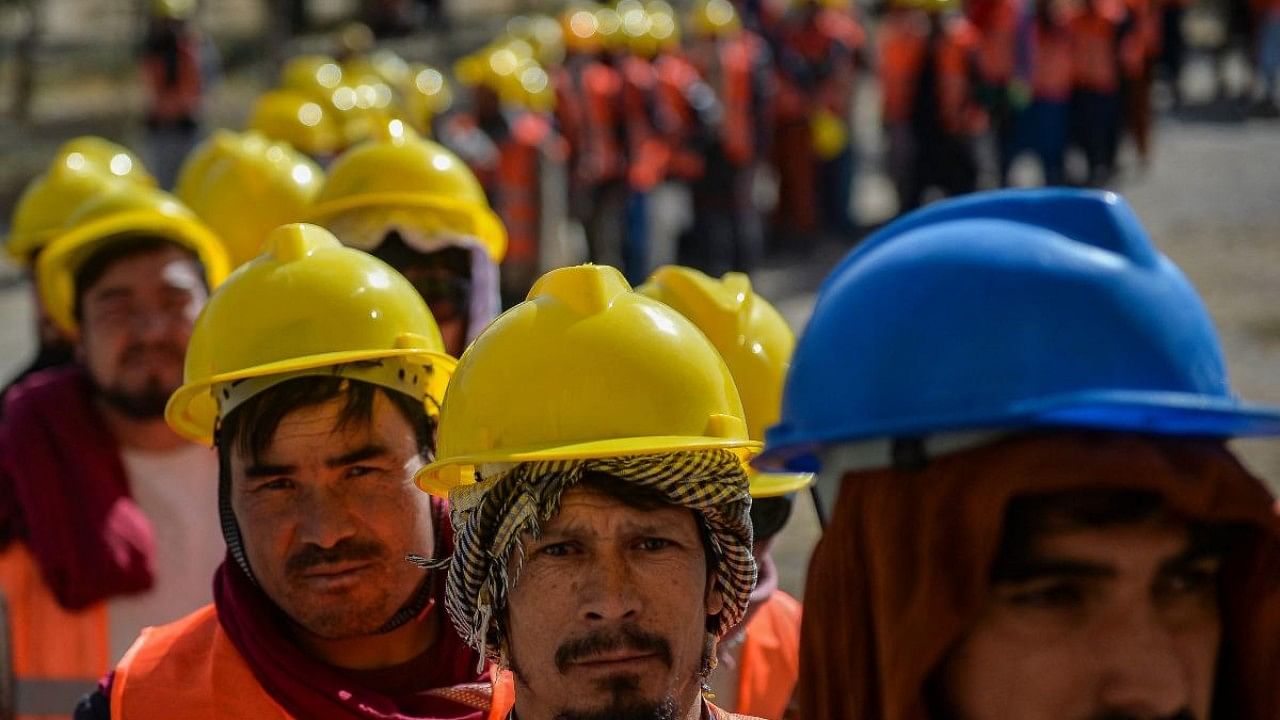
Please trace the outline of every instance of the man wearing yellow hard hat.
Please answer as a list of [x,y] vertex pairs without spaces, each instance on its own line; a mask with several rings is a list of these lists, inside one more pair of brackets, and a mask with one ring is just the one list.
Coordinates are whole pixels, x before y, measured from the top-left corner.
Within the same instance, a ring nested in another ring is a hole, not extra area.
[[[64,226],[68,215],[85,200],[119,182],[130,182],[145,186],[155,186],[155,181],[134,153],[122,146],[97,136],[80,136],[61,145],[46,170],[30,181],[17,201],[10,223],[10,233],[4,241],[9,260],[32,275],[36,258],[48,243]],[[37,355],[0,393],[0,399],[14,383],[39,370],[68,362],[72,359],[72,345],[49,317],[41,302],[38,286],[33,282],[37,346]]]
[[125,651],[133,636],[147,623],[180,617],[206,601],[209,579],[220,554],[217,525],[201,510],[215,499],[216,458],[208,449],[187,442],[166,427],[162,414],[168,394],[180,384],[182,358],[196,318],[212,288],[228,273],[227,260],[219,239],[174,198],[154,188],[121,181],[95,188],[38,253],[36,276],[44,307],[62,334],[74,341],[75,362],[33,373],[14,386],[5,398],[0,427],[0,485],[6,496],[0,515],[0,585],[8,604],[18,716],[65,715]]
[[403,273],[427,302],[441,330],[447,352],[457,356],[500,310],[498,267],[506,252],[507,235],[502,222],[490,207],[480,183],[459,157],[440,145],[420,137],[398,119],[385,125],[382,136],[352,148],[334,162],[309,214],[312,221],[329,229],[345,244],[369,252]]
[[[729,633],[720,645],[720,665],[709,681],[720,707],[773,720],[779,720],[786,715],[799,673],[800,602],[778,587],[778,571],[772,555],[773,544],[791,516],[796,493],[812,485],[812,474],[750,471],[751,514],[754,536],[753,553],[758,569],[758,578],[745,619]],[[762,441],[765,429],[778,420],[784,381],[795,342],[793,333],[777,310],[753,290],[748,276],[732,272],[717,280],[689,267],[666,266],[659,269],[636,291],[663,302],[695,324],[719,351],[739,388],[750,438]]]
[[438,459],[418,472],[419,485],[433,494],[450,496],[457,543],[449,568],[446,606],[456,628],[470,645],[511,673],[494,691],[514,690],[514,714],[523,720],[639,718],[728,718],[704,697],[705,680],[716,664],[716,643],[743,618],[755,577],[745,462],[760,445],[750,439],[734,380],[714,347],[688,320],[661,303],[634,292],[616,269],[590,265],[559,269],[542,276],[523,303],[505,313],[480,335],[459,363],[442,407]]
[[425,303],[407,280],[377,258],[344,246],[320,227],[295,223],[273,230],[261,255],[241,268],[213,295],[195,327],[185,363],[185,382],[169,400],[165,417],[177,434],[216,448],[219,474],[217,502],[200,508],[207,517],[220,519],[226,557],[214,576],[213,602],[178,621],[144,630],[102,688],[82,704],[78,718],[405,718],[477,720],[489,703],[489,685],[478,655],[462,644],[444,620],[444,577],[406,562],[406,556],[447,557],[453,548],[446,504],[416,491],[413,474],[435,456],[436,410],[454,364]]

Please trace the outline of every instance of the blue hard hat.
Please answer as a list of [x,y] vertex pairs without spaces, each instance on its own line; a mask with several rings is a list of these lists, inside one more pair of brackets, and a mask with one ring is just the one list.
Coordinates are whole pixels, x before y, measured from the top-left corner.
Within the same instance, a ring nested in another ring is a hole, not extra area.
[[1129,205],[1114,193],[1053,189],[986,192],[932,205],[886,226],[845,257],[820,288],[813,315],[795,350],[785,388],[781,421],[766,432],[766,449],[758,465],[817,471],[817,451],[834,443],[925,437],[936,434],[1043,427],[1075,427],[1160,434],[1210,436],[1280,435],[1280,409],[1244,404],[1231,393],[1219,341],[1201,299],[1178,268],[1155,249]]

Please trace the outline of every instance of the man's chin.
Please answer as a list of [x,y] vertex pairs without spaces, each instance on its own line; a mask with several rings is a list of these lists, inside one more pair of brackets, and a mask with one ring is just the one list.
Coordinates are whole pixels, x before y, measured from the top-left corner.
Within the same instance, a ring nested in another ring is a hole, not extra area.
[[679,716],[674,698],[668,697],[661,700],[647,700],[639,698],[615,698],[612,702],[589,709],[566,709],[556,714],[556,720],[674,720]]

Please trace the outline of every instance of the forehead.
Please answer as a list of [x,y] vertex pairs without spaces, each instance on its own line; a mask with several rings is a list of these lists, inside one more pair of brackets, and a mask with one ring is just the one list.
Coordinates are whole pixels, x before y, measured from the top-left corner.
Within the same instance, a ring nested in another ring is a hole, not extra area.
[[1100,527],[1082,527],[1066,525],[1047,528],[1035,538],[1027,550],[1030,557],[1071,560],[1109,567],[1118,571],[1142,571],[1186,555],[1191,549],[1192,532],[1189,523],[1177,518],[1166,516],[1139,521]]
[[658,528],[677,533],[697,534],[697,525],[692,510],[674,505],[664,505],[653,507],[639,507],[595,488],[578,486],[568,489],[562,497],[559,512],[542,525],[543,534],[588,532],[592,534],[614,532],[637,527]]
[[416,439],[413,429],[389,400],[379,391],[373,394],[370,418],[347,414],[348,396],[344,393],[320,403],[301,406],[285,414],[281,419],[263,452],[265,458],[283,459],[286,455],[291,460],[319,459],[339,455],[355,446],[370,444],[397,450],[402,444],[416,449]]
[[86,289],[86,300],[107,291],[130,290],[139,291],[161,287],[188,289],[203,286],[196,261],[186,252],[174,246],[162,246],[133,253],[112,261],[107,265],[98,279]]

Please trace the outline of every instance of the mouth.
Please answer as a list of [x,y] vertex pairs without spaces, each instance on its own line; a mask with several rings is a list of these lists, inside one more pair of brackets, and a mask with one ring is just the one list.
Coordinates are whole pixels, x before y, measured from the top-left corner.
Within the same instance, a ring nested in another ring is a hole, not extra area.
[[581,670],[610,672],[653,661],[661,659],[657,653],[625,650],[594,655],[573,662],[570,666]]
[[363,581],[363,575],[374,567],[374,563],[370,561],[346,561],[348,562],[330,563],[317,566],[301,574],[300,578],[307,585],[318,591],[333,591],[344,590]]

